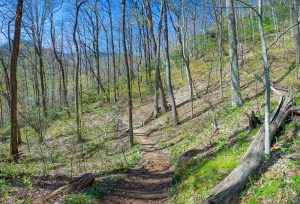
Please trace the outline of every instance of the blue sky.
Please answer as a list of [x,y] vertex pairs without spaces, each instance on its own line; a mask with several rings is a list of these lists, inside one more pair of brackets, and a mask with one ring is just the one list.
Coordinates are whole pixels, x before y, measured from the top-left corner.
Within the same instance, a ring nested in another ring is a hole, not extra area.
[[[62,1],[63,2],[62,7],[56,12],[54,17],[57,35],[59,35],[62,22],[64,22],[65,32],[71,34],[73,25],[73,21],[75,12],[75,0],[50,0],[50,1],[56,9],[60,7]],[[118,37],[118,33],[119,23],[122,17],[121,0],[110,0],[111,2],[112,14],[114,31],[115,45],[117,45]],[[0,8],[0,12],[7,14],[2,17],[1,22],[5,22],[2,25],[2,31],[7,34],[7,21],[14,16],[15,8],[15,1],[5,6]],[[106,29],[109,31],[109,20],[107,12],[106,13],[107,7],[106,9],[107,0],[99,0],[100,4],[100,14],[103,18]],[[83,20],[84,13],[86,9],[90,9],[91,5],[90,3],[96,0],[89,0],[82,8],[80,12],[80,30],[87,29],[87,23]],[[150,1],[152,5],[154,26],[157,27],[157,23],[158,19],[160,2],[159,0]],[[46,47],[50,46],[50,22],[49,17],[45,24],[44,41],[44,46]],[[100,47],[101,51],[106,49],[106,44],[105,35],[102,28],[100,30],[100,35],[99,39],[102,46]],[[29,1],[38,1],[39,5],[48,0],[25,0],[24,7],[24,12],[28,12],[29,6]],[[197,14],[198,18],[201,18],[203,10],[203,6],[199,4]],[[0,35],[0,43],[2,44],[8,42],[5,36],[2,32]],[[171,35],[171,40],[174,33],[171,23],[169,23],[169,31]],[[23,28],[22,30],[22,39],[29,39]],[[130,18],[134,19],[134,15],[128,15],[127,18],[130,19]],[[26,21],[28,15],[25,14],[23,20]],[[11,35],[13,35],[13,26],[11,26]],[[129,8],[131,4],[127,3],[127,8]],[[207,11],[207,14],[210,15],[211,11]],[[134,33],[138,33],[136,29],[134,29]],[[200,25],[200,21],[197,23],[199,28]],[[53,2],[57,2],[56,4]],[[129,12],[126,13],[129,14]]]

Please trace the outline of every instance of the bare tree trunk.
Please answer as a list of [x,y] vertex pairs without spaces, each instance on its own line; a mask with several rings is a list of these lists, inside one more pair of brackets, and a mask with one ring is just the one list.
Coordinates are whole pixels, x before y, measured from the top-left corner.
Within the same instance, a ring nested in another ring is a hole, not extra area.
[[142,62],[143,55],[142,52],[142,34],[141,27],[138,14],[135,13],[135,17],[138,27],[138,46],[137,44],[138,48],[139,58],[137,66],[137,74],[138,82],[137,80],[138,86],[138,91],[140,102],[141,103],[143,102],[142,98],[141,89],[141,81],[140,70]]
[[169,47],[168,24],[167,5],[167,0],[163,0],[164,2],[164,38],[165,46],[166,64],[166,76],[168,89],[169,93],[169,97],[171,102],[172,113],[173,119],[173,124],[176,125],[178,124],[178,117],[176,105],[174,96],[172,84],[171,79],[171,71],[169,53]]
[[46,118],[47,116],[47,105],[46,100],[47,96],[46,95],[45,78],[45,74],[43,60],[41,52],[39,55],[38,53],[39,61],[39,71],[40,79],[41,89],[42,101],[43,113]]
[[[294,27],[294,36],[293,36],[295,40],[295,44],[296,58],[296,78],[299,79],[299,75],[300,57],[300,34],[299,25]],[[292,5],[293,23],[293,25],[297,24],[298,20],[299,12],[299,5],[298,0],[292,0],[291,7]]]
[[203,46],[204,50],[205,50],[207,43],[207,34],[206,36],[207,32],[207,4],[206,6],[207,0],[202,0],[202,4],[204,5],[203,8],[202,16],[203,28],[204,37],[203,40]]
[[193,117],[193,82],[190,71],[190,66],[189,55],[187,52],[186,44],[186,39],[185,35],[186,31],[186,25],[184,7],[184,0],[182,0],[182,12],[181,17],[182,25],[180,25],[180,13],[176,11],[176,9],[173,10],[177,19],[177,24],[176,26],[170,14],[170,16],[171,22],[173,26],[176,33],[176,35],[178,39],[180,47],[180,52],[181,58],[184,64],[188,81],[190,95],[191,105],[191,117]]
[[234,9],[233,0],[226,0],[226,4],[228,16],[228,24],[229,44],[230,59],[231,69],[231,92],[232,90],[231,96],[232,106],[234,107],[242,105],[243,101],[242,103],[240,88],[240,83],[239,74],[238,61],[237,46],[238,42],[237,41],[236,30],[235,13]]
[[[148,53],[147,50],[146,37],[145,30],[145,26],[146,25],[142,24],[143,41],[143,45],[144,57],[145,75],[145,80],[147,85],[149,85],[148,72],[147,54]],[[157,103],[156,103],[157,105],[159,104]]]
[[3,109],[2,99],[0,96],[0,127],[1,129],[4,125]]
[[[163,86],[160,73],[159,64],[157,64],[157,61],[161,59],[157,58],[158,54],[157,54],[159,47],[158,47],[155,39],[153,27],[152,12],[149,0],[146,0],[147,18],[148,26],[150,30],[150,34],[151,40],[153,47],[154,51],[154,55],[156,56],[155,77],[155,81],[156,85],[154,86],[159,86],[155,88],[156,91],[159,87],[160,92],[161,106],[163,112],[167,112],[166,111],[168,108],[167,102],[165,98],[165,95]],[[156,107],[158,107],[157,104],[155,104],[154,109],[154,117],[156,116],[155,114],[157,111]],[[156,98],[158,96],[155,96],[155,100],[154,102],[157,103],[157,99]],[[154,93],[157,94],[157,91]]]
[[133,136],[133,128],[132,109],[132,98],[131,87],[130,70],[128,60],[127,50],[126,41],[126,0],[122,0],[122,23],[123,39],[123,43],[124,57],[126,70],[127,80],[128,101],[128,105],[129,121],[129,133],[130,145],[132,146],[134,145]]
[[79,48],[76,35],[78,23],[78,19],[80,8],[86,1],[81,1],[83,2],[78,3],[78,0],[76,0],[76,6],[75,21],[73,29],[73,41],[75,46],[76,54],[76,61],[75,80],[75,101],[76,115],[77,133],[77,138],[78,142],[81,142],[83,140],[81,132],[81,123],[79,107],[79,78],[80,60],[80,55]]
[[197,37],[196,31],[197,19],[197,0],[194,0],[193,3],[194,4],[193,7],[194,5],[193,10],[193,18],[192,16],[193,24],[193,52],[192,52],[194,59],[197,55],[197,52],[196,54],[197,48],[197,41],[196,37]]
[[18,144],[18,130],[17,109],[17,91],[18,87],[17,82],[17,65],[19,50],[20,40],[21,30],[21,26],[23,10],[23,0],[18,0],[16,10],[15,27],[14,34],[13,47],[11,55],[11,60],[10,67],[11,65],[10,75],[11,87],[10,85],[11,101],[10,99],[11,105],[11,150],[10,148],[12,158],[16,161],[19,157]]
[[[98,80],[101,82],[100,69],[100,63],[99,46],[99,33],[100,35],[99,28],[99,17],[98,13],[99,7],[98,3],[96,0],[95,11],[95,17],[96,21],[95,30],[95,35],[93,36],[94,40],[95,52],[96,70]],[[97,90],[98,96],[100,93],[100,86],[102,86],[101,83],[97,83]]]
[[[60,70],[61,74],[63,93],[63,98],[65,107],[69,108],[68,107],[68,89],[67,87],[65,70],[62,59],[62,52],[59,54],[56,47],[56,42],[55,29],[53,19],[53,14],[52,12],[51,19],[51,28],[50,26],[51,38],[54,55],[56,60],[59,65]],[[70,113],[71,112],[67,111],[68,115],[70,115]],[[62,48],[61,50],[63,50]],[[63,31],[62,32],[63,34]]]
[[275,8],[274,4],[275,4],[274,0],[269,0],[270,2],[271,10],[271,14],[273,18],[273,21],[276,33],[276,39],[278,38],[279,34],[278,22],[278,18],[275,12]]
[[[222,26],[223,20],[222,8],[219,8],[219,10],[218,15],[216,11],[215,12],[217,23],[218,47],[219,56],[218,61],[219,80],[220,92],[221,99],[223,99],[223,65],[222,61],[223,55],[223,40],[222,36],[223,32]],[[223,6],[222,5],[222,0],[219,0],[219,7]],[[213,2],[215,1],[213,0],[212,0]],[[215,5],[215,3],[212,4]],[[216,10],[215,8],[214,10]]]
[[[293,25],[293,18],[294,20],[293,15],[293,0],[289,0],[290,12],[290,18],[289,18],[291,26]],[[291,37],[293,38],[295,33],[295,29],[293,26],[291,29]]]
[[263,57],[263,62],[265,86],[265,155],[268,156],[270,155],[270,88],[269,69],[267,51],[267,47],[264,34],[263,21],[263,5],[262,0],[259,0],[258,3],[259,12],[258,19],[259,29],[261,41]]
[[37,57],[38,71],[40,82],[41,93],[40,98],[41,96],[41,102],[43,113],[44,116],[47,117],[47,87],[45,70],[43,56],[44,58],[43,47],[43,40],[44,36],[43,35],[45,28],[45,23],[48,16],[49,9],[49,5],[45,3],[46,4],[39,5],[39,2],[35,1],[31,1],[33,2],[30,2],[29,11],[29,15],[31,26],[30,28],[32,33],[28,32],[27,27],[24,27],[28,34],[31,36],[34,46],[35,53]]
[[112,25],[112,18],[111,9],[110,0],[107,0],[108,7],[108,11],[110,22],[110,26],[111,42],[112,55],[113,65],[113,90],[114,98],[114,102],[117,102],[116,83],[117,83],[116,80],[116,63],[115,54],[114,41],[114,37]]
[[[106,97],[108,102],[110,103],[110,61],[109,44],[109,39],[107,29],[105,27],[103,20],[100,21],[102,22],[100,22],[105,34],[106,41],[106,45],[107,59],[107,89],[105,93],[106,93]],[[99,53],[99,49],[97,52]],[[99,57],[99,54],[98,55]]]

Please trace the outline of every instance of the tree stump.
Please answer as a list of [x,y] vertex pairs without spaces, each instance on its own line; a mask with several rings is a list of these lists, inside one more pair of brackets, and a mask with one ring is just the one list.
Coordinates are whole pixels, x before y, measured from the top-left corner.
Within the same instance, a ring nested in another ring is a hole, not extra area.
[[253,128],[254,129],[259,125],[263,123],[259,120],[254,111],[251,111],[251,114],[249,114],[245,113],[245,114],[248,118],[249,130],[250,132]]

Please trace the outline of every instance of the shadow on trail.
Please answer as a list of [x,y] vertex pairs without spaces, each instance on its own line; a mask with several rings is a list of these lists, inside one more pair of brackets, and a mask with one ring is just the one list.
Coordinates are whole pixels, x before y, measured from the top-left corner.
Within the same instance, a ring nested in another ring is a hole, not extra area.
[[169,170],[161,171],[151,171],[141,168],[137,169],[130,169],[126,174],[125,178],[120,180],[111,186],[111,188],[105,194],[103,199],[100,199],[100,203],[127,203],[133,200],[136,202],[150,202],[157,203],[167,199],[167,194],[163,193],[172,186],[172,176],[173,172]]

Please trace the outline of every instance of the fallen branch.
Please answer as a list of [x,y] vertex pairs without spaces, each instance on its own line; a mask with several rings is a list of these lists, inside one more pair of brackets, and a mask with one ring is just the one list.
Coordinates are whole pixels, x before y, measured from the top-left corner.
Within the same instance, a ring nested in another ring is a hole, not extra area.
[[[224,204],[235,203],[239,199],[240,193],[245,187],[251,177],[256,175],[259,168],[262,163],[263,163],[265,155],[264,154],[264,143],[265,127],[261,126],[260,130],[250,145],[247,151],[244,156],[240,161],[237,167],[226,177],[207,194],[203,199],[203,203],[213,203],[215,204],[220,203]],[[290,95],[286,98],[283,94],[279,100],[277,108],[272,112],[270,126],[270,138],[271,140],[278,131],[284,124],[289,116],[294,112],[299,110],[300,108],[295,106],[295,104],[292,95]]]
[[59,194],[66,194],[72,191],[78,191],[82,190],[87,187],[91,185],[95,182],[95,176],[91,173],[88,173],[84,174],[80,177],[70,183],[70,184],[63,186],[60,188],[50,193],[46,198],[46,200],[48,200],[55,196]]
[[[271,85],[270,84],[270,89],[275,93],[280,96],[284,95],[283,94]],[[263,84],[265,85],[265,83],[263,79],[257,74],[254,74],[257,80]]]

